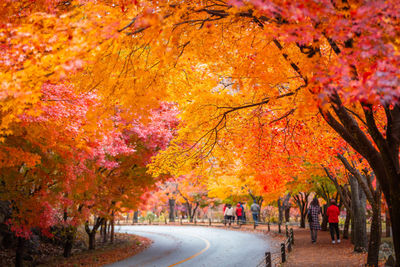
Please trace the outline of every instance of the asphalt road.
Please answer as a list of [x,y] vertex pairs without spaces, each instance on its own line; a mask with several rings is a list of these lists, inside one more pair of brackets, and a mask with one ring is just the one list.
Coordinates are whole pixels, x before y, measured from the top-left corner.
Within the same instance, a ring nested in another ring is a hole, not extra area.
[[196,226],[197,227],[187,226],[122,226],[115,229],[123,233],[130,233],[146,237],[151,239],[155,242],[147,249],[139,254],[124,260],[107,266],[110,267],[123,267],[138,266],[142,267],[159,266],[187,266],[196,267],[205,266],[209,267],[240,266],[251,267],[256,266],[261,260],[266,251],[271,251],[271,242],[266,235],[252,233]]

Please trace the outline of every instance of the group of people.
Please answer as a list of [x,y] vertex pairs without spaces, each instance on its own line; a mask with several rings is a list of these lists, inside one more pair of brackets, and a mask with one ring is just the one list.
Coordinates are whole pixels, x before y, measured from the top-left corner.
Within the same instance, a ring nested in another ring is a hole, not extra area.
[[[329,228],[331,236],[332,242],[333,244],[341,242],[339,235],[339,216],[340,212],[335,200],[331,198],[330,205],[327,209],[326,214],[328,216]],[[307,214],[308,219],[310,228],[311,236],[311,242],[314,244],[317,240],[317,230],[321,230],[321,226],[319,222],[319,214],[322,214],[322,210],[320,206],[317,198],[314,198],[310,204]],[[336,241],[335,238],[335,233],[336,235]]]
[[246,215],[243,204],[244,203],[238,202],[235,208],[230,204],[225,204],[224,208],[223,209],[225,222],[231,225],[231,223],[235,221],[235,215],[237,219],[237,223],[244,222],[246,221]]
[[[235,216],[236,216],[238,224],[246,222],[246,213],[242,202],[238,202],[235,208],[230,204],[225,204],[223,210],[225,222],[231,225],[231,223],[235,221]],[[254,221],[257,225],[259,216],[260,210],[260,206],[255,202],[251,205],[250,209],[253,217]]]

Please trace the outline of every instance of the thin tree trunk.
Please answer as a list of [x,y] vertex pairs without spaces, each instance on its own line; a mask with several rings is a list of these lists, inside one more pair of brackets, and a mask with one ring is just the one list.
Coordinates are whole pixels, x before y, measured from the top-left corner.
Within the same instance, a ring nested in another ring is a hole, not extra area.
[[189,220],[189,222],[193,222],[192,211],[192,204],[191,204],[188,202],[186,202],[187,216]]
[[288,223],[290,219],[290,209],[291,207],[289,203],[286,205],[285,206],[285,222],[286,222]]
[[366,197],[364,192],[358,183],[354,176],[350,175],[349,182],[350,180],[352,198],[351,196],[352,206],[354,216],[352,220],[354,227],[352,231],[354,234],[354,251],[359,252],[363,252],[367,251],[367,245],[368,241],[366,227]]
[[299,192],[298,194],[293,196],[294,199],[299,209],[300,213],[300,228],[305,228],[306,214],[308,203],[308,199],[309,193],[307,192]]
[[351,213],[350,212],[346,210],[346,215],[344,227],[342,238],[344,239],[348,239],[349,237],[349,230],[351,217]]
[[175,222],[175,200],[176,199],[170,198],[168,202],[169,202],[169,221],[171,222]]
[[113,243],[114,241],[114,229],[115,231],[114,227],[114,223],[115,225],[114,220],[115,220],[114,211],[112,211],[111,226],[110,241],[110,243]]
[[279,222],[281,225],[283,221],[284,207],[283,207],[281,199],[278,199],[278,206]]
[[391,237],[391,223],[388,209],[386,209],[385,213],[385,217],[386,233],[386,237]]
[[17,240],[16,256],[15,263],[15,267],[23,267],[23,257],[25,249],[25,239],[21,237],[18,237]]
[[[394,188],[393,190],[392,188],[392,194],[396,194],[396,192],[393,192],[397,189],[397,193],[396,198],[391,198],[391,202],[389,205],[389,209],[391,221],[391,225],[395,254],[396,262],[396,266],[400,266],[400,194],[400,188],[398,188]],[[400,187],[400,183],[396,186]]]
[[370,232],[370,238],[368,248],[367,266],[371,266],[378,267],[379,253],[380,246],[381,240],[381,228],[380,201],[379,202],[374,204],[372,208],[373,209],[371,225]]
[[326,213],[327,209],[327,205],[325,203],[322,208],[322,215],[321,230],[323,231],[327,231],[328,229],[328,217]]
[[107,225],[107,220],[104,220],[103,227],[103,243],[106,243],[108,238],[106,237],[108,236],[107,233],[107,229],[108,223]]

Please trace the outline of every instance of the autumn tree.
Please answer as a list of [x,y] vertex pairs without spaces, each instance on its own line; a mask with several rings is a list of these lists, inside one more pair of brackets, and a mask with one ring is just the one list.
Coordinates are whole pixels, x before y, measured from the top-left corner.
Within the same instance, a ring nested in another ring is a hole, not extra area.
[[[234,1],[210,0],[160,3],[156,1],[147,1],[142,4],[111,5],[102,1],[56,5],[56,1],[37,1],[21,13],[20,4],[8,1],[2,7],[6,16],[0,16],[7,26],[1,30],[5,46],[1,68],[2,92],[8,97],[2,104],[2,133],[9,134],[9,126],[22,113],[17,107],[29,107],[40,99],[40,87],[46,81],[59,82],[68,71],[86,68],[80,77],[87,92],[96,87],[102,96],[132,96],[121,97],[123,104],[135,106],[137,98],[145,101],[144,108],[140,104],[135,111],[139,114],[161,96],[177,102],[182,112],[182,129],[168,150],[157,158],[157,166],[164,166],[167,172],[187,173],[201,160],[225,156],[227,143],[243,145],[236,148],[247,152],[246,159],[257,158],[258,151],[239,139],[243,136],[252,137],[250,145],[255,145],[257,139],[265,142],[262,151],[279,135],[281,145],[286,153],[264,153],[259,159],[269,159],[273,162],[253,161],[253,170],[261,170],[259,177],[266,187],[271,180],[280,185],[291,179],[288,175],[291,171],[277,172],[278,162],[298,170],[304,159],[294,157],[288,151],[295,151],[296,140],[308,141],[294,134],[301,129],[295,123],[320,114],[322,119],[366,160],[376,176],[386,200],[392,221],[396,258],[400,258],[399,133],[400,117],[398,80],[399,76],[398,31],[399,1],[314,1],[302,0]],[[103,81],[89,62],[98,62],[102,69],[116,68]],[[250,125],[259,126],[246,135],[244,129]],[[134,89],[130,91],[126,90],[132,84]],[[122,63],[106,65],[107,62]]]

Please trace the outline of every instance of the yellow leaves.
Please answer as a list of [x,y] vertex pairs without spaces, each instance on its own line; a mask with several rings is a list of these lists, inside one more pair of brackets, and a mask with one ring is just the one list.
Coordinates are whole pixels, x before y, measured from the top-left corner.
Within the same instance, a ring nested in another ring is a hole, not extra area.
[[76,5],[69,11],[60,14],[39,12],[30,14],[25,17],[21,17],[18,21],[9,24],[1,30],[1,38],[6,44],[8,51],[1,55],[0,74],[1,85],[0,96],[11,96],[1,103],[2,110],[7,110],[7,114],[3,115],[1,129],[9,128],[9,122],[15,120],[20,111],[39,101],[41,87],[44,82],[59,82],[75,72],[81,70],[85,63],[92,61],[94,56],[101,51],[100,47],[105,46],[109,38],[119,38],[118,30],[120,26],[116,21],[126,22],[130,13],[123,15],[117,9],[107,5],[88,3]]

